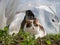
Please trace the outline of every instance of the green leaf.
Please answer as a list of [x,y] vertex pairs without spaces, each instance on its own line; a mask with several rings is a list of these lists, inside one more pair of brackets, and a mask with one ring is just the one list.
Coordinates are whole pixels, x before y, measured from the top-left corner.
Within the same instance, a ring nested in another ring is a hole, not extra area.
[[10,28],[7,26],[3,28],[5,29],[4,30],[6,31]]
[[46,43],[49,45],[51,45],[51,41],[50,40],[46,40]]

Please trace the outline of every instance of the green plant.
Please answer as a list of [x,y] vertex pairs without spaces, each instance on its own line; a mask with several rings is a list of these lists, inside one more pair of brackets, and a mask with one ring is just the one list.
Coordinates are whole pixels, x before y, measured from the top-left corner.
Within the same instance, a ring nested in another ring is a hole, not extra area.
[[14,36],[13,34],[11,37],[8,33],[9,26],[8,28],[7,26],[3,28],[5,29],[3,30],[0,29],[0,45],[53,45],[57,44],[55,45],[60,45],[60,34],[54,34],[56,35],[51,34],[44,36],[46,37],[35,39],[35,36],[33,35],[28,34],[30,33],[26,33],[22,30],[24,29],[20,29],[20,30],[18,34]]

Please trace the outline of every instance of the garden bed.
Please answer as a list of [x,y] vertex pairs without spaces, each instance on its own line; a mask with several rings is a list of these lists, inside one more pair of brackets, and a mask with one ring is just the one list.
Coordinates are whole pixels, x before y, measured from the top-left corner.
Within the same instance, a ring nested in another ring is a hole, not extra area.
[[0,45],[60,45],[60,34],[56,34],[54,35],[50,34],[42,38],[35,39],[35,36],[33,36],[28,33],[26,33],[21,30],[20,31],[17,35],[14,36],[14,33],[12,36],[8,35],[7,31],[8,33],[8,27],[5,27],[4,30],[0,30]]

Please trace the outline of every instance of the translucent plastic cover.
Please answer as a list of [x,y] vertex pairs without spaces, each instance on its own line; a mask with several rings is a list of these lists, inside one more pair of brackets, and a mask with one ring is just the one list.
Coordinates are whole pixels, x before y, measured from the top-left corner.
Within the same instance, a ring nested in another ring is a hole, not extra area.
[[[44,28],[47,33],[59,33],[59,31],[60,29],[59,29],[59,26],[60,26],[59,21],[60,20],[60,15],[59,15],[60,14],[59,11],[60,11],[59,7],[60,8],[60,1],[59,0],[7,0],[5,1],[5,15],[3,17],[5,17],[7,19],[7,21],[4,20],[4,18],[3,19],[6,23],[3,24],[10,25],[12,21],[13,22],[14,21],[14,18],[16,16],[16,12],[25,13],[26,10],[31,10],[37,19],[39,20],[39,22],[41,23],[41,25],[43,25]],[[2,10],[0,9],[0,15]],[[0,22],[1,22],[2,19],[0,19]],[[0,25],[2,25],[3,23],[2,24],[0,23]],[[2,13],[2,16],[4,13]],[[19,17],[20,18],[21,16]],[[1,17],[1,15],[0,16]],[[54,4],[53,4],[54,3]],[[0,4],[1,5],[1,4]],[[2,6],[3,7],[3,6]],[[3,11],[4,12],[4,11]],[[24,15],[23,15],[24,16]],[[24,17],[23,18],[24,18]],[[1,27],[1,26],[0,27]]]

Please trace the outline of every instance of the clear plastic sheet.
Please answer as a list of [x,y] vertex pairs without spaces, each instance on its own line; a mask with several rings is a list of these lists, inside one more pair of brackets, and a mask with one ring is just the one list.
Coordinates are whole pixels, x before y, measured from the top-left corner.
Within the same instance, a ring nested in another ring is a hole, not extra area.
[[[26,11],[27,10],[32,10],[32,11],[36,17],[37,19],[38,17],[38,19],[45,29],[47,33],[55,33],[53,34],[58,33],[59,33],[59,24],[58,26],[59,21],[58,20],[60,20],[60,14],[59,16],[60,12],[59,14],[60,10],[59,7],[60,9],[59,5],[60,7],[60,0],[6,0],[5,3],[6,4],[5,7],[6,5],[5,10],[5,16],[3,16],[7,18],[7,19],[6,23],[7,21],[6,25],[10,25],[11,23],[11,21],[12,23],[16,14],[16,12],[20,12],[21,13]],[[55,22],[51,22],[52,18],[56,21]],[[53,5],[53,3],[54,3],[54,4]],[[43,8],[42,9],[42,7],[43,7]],[[51,11],[51,9],[52,9],[52,10]],[[1,11],[1,10],[0,9],[0,11]],[[21,17],[21,16],[20,15],[20,17]],[[57,18],[58,18],[59,19],[57,19]],[[0,21],[1,21],[1,20],[0,19]]]
[[5,16],[5,0],[0,0],[0,29],[3,29],[6,25],[6,20],[7,20]]

